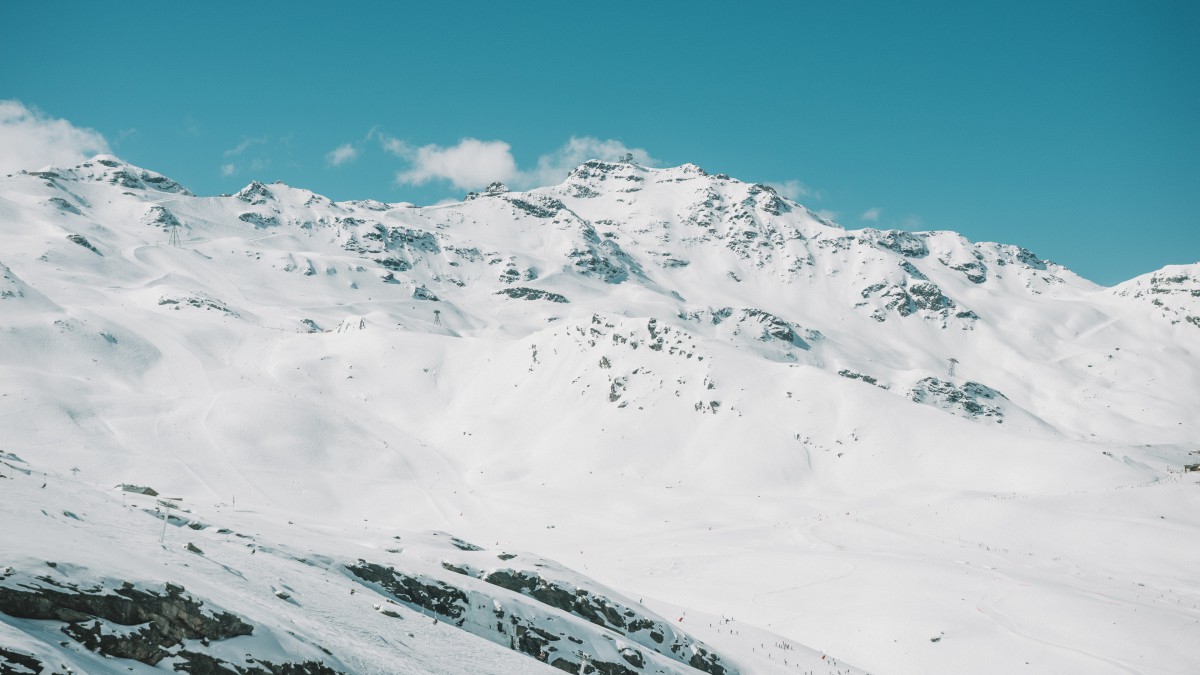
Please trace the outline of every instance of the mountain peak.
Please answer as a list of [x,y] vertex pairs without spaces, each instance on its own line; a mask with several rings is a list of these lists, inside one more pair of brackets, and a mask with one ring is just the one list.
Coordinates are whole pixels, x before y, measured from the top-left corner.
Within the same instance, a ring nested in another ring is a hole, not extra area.
[[275,200],[275,194],[265,185],[259,181],[254,180],[235,194],[235,198],[253,205],[261,204]]
[[175,181],[159,173],[138,167],[110,154],[99,154],[73,167],[67,168],[51,167],[43,171],[25,172],[29,175],[51,180],[57,179],[82,182],[86,181],[108,183],[130,189],[151,190],[191,196],[192,193]]
[[567,181],[592,179],[598,177],[602,180],[609,176],[621,176],[643,174],[647,172],[649,168],[630,162],[618,162],[595,159],[591,159],[582,163],[568,174]]
[[494,181],[487,186],[482,192],[483,193],[472,191],[465,196],[464,201],[470,201],[478,198],[482,196],[496,196],[504,194],[510,191],[509,187],[504,183],[499,181]]
[[133,166],[126,162],[111,154],[97,154],[89,161],[113,168],[123,166]]

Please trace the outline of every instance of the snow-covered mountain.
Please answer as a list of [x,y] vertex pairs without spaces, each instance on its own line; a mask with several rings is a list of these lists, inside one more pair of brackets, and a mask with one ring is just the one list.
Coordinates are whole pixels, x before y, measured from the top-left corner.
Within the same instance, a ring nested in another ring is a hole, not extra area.
[[590,160],[559,185],[514,193],[497,184],[458,203],[430,206],[338,201],[282,184],[252,183],[233,196],[197,197],[167,177],[103,155],[74,168],[24,172],[0,179],[0,528],[0,667],[13,672],[405,672],[706,672],[1041,673],[1200,671],[1200,489],[1200,362],[1200,265],[1175,266],[1105,289],[1018,246],[971,242],[952,232],[845,230],[772,191],[689,165],[665,169]]

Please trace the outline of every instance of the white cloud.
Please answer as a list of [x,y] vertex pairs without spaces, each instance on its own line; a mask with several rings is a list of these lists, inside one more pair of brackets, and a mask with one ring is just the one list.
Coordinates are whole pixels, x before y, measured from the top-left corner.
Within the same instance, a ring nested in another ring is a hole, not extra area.
[[223,164],[220,168],[221,175],[224,177],[228,177],[235,174],[237,169],[235,165],[231,163],[226,163],[228,164]]
[[103,135],[92,129],[76,127],[66,120],[52,118],[15,100],[0,100],[0,172],[8,173],[20,170],[36,170],[48,165],[73,166],[95,155],[110,152],[109,146]]
[[861,220],[868,222],[878,222],[882,213],[883,209],[879,207],[872,207],[859,216]]
[[408,155],[410,151],[410,147],[404,142],[398,139],[392,138],[385,138],[381,141],[385,151],[386,151],[397,156],[403,157]]
[[378,127],[374,127],[367,133],[366,140],[379,139],[382,148],[387,152],[401,158],[408,158],[414,153],[414,149],[408,144],[402,140],[388,136],[378,130]]
[[447,147],[432,145],[413,148],[402,142],[394,139],[385,139],[385,146],[389,151],[404,157],[412,163],[410,169],[397,173],[396,182],[417,185],[425,184],[433,180],[446,180],[458,189],[473,189],[482,187],[494,181],[511,182],[519,175],[509,144],[502,141],[482,141],[472,138],[463,138],[457,145]]
[[355,160],[360,152],[352,145],[347,143],[338,147],[326,154],[326,159],[329,164],[336,167]]
[[838,212],[826,209],[822,209],[815,212],[817,216],[827,221],[835,222],[838,216]]
[[643,148],[631,148],[616,140],[603,140],[590,137],[571,137],[564,145],[553,152],[540,156],[532,169],[524,170],[519,168],[508,143],[497,140],[488,142],[466,137],[453,146],[428,145],[416,147],[401,139],[388,136],[373,128],[366,139],[377,139],[385,151],[410,162],[410,168],[397,174],[397,183],[420,185],[436,180],[445,180],[460,189],[477,189],[497,180],[518,188],[528,188],[561,183],[571,170],[589,159],[616,161],[628,156],[637,164],[653,166],[659,163]]
[[813,195],[813,191],[805,184],[797,180],[788,180],[781,182],[767,182],[766,184],[774,189],[781,195],[795,201],[803,197]]

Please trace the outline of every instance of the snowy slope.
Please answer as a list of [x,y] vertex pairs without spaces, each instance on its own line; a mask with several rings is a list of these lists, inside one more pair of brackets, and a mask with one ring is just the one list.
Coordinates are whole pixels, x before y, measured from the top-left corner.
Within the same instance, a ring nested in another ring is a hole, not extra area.
[[[563,184],[516,194],[496,185],[459,203],[425,207],[367,201],[336,203],[304,189],[253,183],[235,195],[198,198],[167,178],[103,155],[77,167],[0,178],[0,446],[60,483],[93,485],[99,526],[43,537],[41,511],[20,510],[0,551],[20,575],[39,560],[74,560],[84,578],[118,578],[119,552],[83,556],[76,537],[87,535],[177,562],[134,571],[138,583],[177,583],[226,608],[284,578],[297,589],[347,582],[347,568],[396,532],[447,531],[492,551],[485,563],[435,547],[396,568],[460,588],[467,597],[515,607],[522,593],[485,586],[501,550],[537,551],[574,587],[641,600],[741,672],[770,672],[785,641],[808,659],[799,672],[830,664],[802,644],[876,673],[1035,672],[1182,672],[1200,668],[1189,642],[1200,636],[1196,475],[1183,469],[1200,461],[1200,310],[1196,266],[1172,267],[1107,290],[1015,246],[970,242],[955,234],[842,229],[772,191],[689,165],[665,169],[592,161],[577,168]],[[314,569],[271,558],[251,592],[181,569],[192,553],[159,549],[154,524],[133,526],[112,485],[150,485],[234,531],[263,531],[273,548],[328,561]],[[359,604],[329,601],[324,614],[361,631],[343,640],[317,629],[277,628],[307,614],[242,612],[300,641],[265,653],[309,661],[313,644],[330,649],[329,667],[349,672],[392,672],[401,651],[368,648],[386,624],[358,625]],[[418,639],[420,658],[436,658],[450,639],[473,645],[459,662],[414,661],[412,672],[526,671],[534,662],[484,646],[506,640],[479,630]],[[686,668],[621,628],[574,617],[575,634],[617,628],[640,658],[600,651],[617,643],[589,634],[585,652],[633,668]],[[76,488],[26,497],[56,515]],[[783,636],[748,640],[752,624]],[[735,616],[739,629],[698,618]]]

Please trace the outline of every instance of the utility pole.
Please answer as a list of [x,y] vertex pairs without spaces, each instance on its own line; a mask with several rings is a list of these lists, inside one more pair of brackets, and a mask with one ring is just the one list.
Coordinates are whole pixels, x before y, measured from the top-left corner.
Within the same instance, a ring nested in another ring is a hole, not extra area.
[[165,545],[165,534],[170,515],[170,510],[176,506],[176,505],[171,502],[178,502],[182,501],[182,498],[176,497],[165,497],[157,502],[165,508],[163,523],[163,528],[160,537],[160,545]]
[[949,369],[949,377],[952,378],[955,376],[955,368],[958,362],[959,361],[955,358],[952,357],[948,359]]
[[179,230],[179,224],[169,224],[166,226],[169,236],[169,245],[176,247],[181,247],[181,242],[178,230]]

